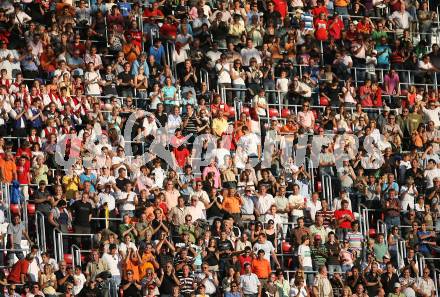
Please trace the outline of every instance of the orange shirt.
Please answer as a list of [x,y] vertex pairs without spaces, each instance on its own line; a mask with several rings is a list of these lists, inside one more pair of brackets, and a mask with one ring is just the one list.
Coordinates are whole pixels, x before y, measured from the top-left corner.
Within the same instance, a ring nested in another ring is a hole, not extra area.
[[125,269],[124,274],[126,278],[127,276],[126,274],[128,270],[132,270],[133,272],[133,279],[137,281],[140,281],[140,267],[139,262],[138,260],[134,261],[130,260],[132,259],[127,259],[125,263]]
[[16,175],[16,165],[13,159],[7,161],[3,159],[0,159],[0,169],[3,177],[7,182],[11,183]]
[[298,129],[296,125],[292,125],[290,128],[288,125],[283,125],[285,126],[281,127],[280,132],[283,133],[294,133],[298,131]]
[[140,53],[140,49],[136,46],[132,44],[125,44],[123,47],[123,51],[126,58],[127,62],[132,63],[137,59],[137,57]]
[[251,264],[252,270],[252,272],[256,274],[258,278],[265,279],[267,279],[269,276],[271,272],[270,264],[268,260],[266,259],[261,259],[263,260],[257,259],[253,259]]
[[334,3],[335,6],[340,7],[347,7],[349,3],[349,1],[345,0],[336,0]]
[[139,275],[140,279],[142,279],[146,276],[147,270],[152,269],[154,272],[155,270],[154,265],[148,260],[152,257],[154,257],[152,254],[148,253],[144,253],[142,256],[142,263],[139,267]]
[[225,197],[224,198],[222,204],[223,209],[227,212],[230,213],[240,213],[240,209],[241,203],[239,198],[227,196]]

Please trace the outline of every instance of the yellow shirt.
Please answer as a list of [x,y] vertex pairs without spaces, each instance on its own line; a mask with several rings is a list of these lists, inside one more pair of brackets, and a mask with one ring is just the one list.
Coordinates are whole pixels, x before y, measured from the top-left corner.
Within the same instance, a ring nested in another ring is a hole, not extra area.
[[78,187],[80,182],[80,180],[78,176],[64,176],[62,180],[62,182],[66,190],[66,198],[69,199],[74,198],[74,194],[78,191]]
[[223,118],[222,119],[216,118],[215,118],[212,123],[212,129],[214,133],[216,136],[220,136],[227,130],[228,124],[227,120]]

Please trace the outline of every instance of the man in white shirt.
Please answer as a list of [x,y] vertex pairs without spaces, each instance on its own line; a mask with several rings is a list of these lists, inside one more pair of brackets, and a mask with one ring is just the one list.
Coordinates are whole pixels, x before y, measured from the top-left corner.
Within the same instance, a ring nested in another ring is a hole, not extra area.
[[257,210],[259,216],[258,219],[259,221],[264,222],[266,221],[265,216],[266,214],[269,210],[272,205],[275,204],[275,200],[273,196],[271,194],[267,193],[267,189],[266,185],[262,184],[261,184],[258,191],[256,195],[257,196],[256,205],[256,212]]
[[246,296],[261,296],[261,284],[256,274],[252,273],[251,264],[249,263],[245,263],[244,266],[245,270],[244,274],[240,276],[240,288],[242,289],[242,293]]
[[428,120],[429,121],[433,121],[436,128],[440,127],[440,119],[439,115],[440,111],[440,107],[435,105],[437,104],[436,103],[432,101],[430,101],[428,107],[429,108],[425,108],[423,101],[422,104],[422,110],[424,114],[424,115]]
[[315,220],[315,216],[317,211],[322,209],[321,203],[319,200],[319,193],[315,192],[316,193],[313,193],[310,201],[308,201],[306,205],[307,209],[310,213],[311,218],[314,222]]
[[288,199],[289,203],[289,208],[293,219],[292,220],[295,224],[297,220],[297,218],[305,216],[304,215],[304,210],[306,206],[305,200],[303,196],[301,194],[299,185],[295,184],[294,186],[293,184],[293,191],[292,195],[290,195]]
[[179,106],[175,106],[172,113],[168,115],[168,118],[166,126],[170,134],[174,133],[176,129],[180,127],[182,123],[182,119],[180,115],[180,108]]
[[433,159],[429,159],[427,164],[426,169],[424,173],[424,176],[426,180],[426,185],[427,189],[432,188],[434,185],[434,180],[440,178],[440,170],[437,166],[437,164],[435,160]]
[[409,29],[410,23],[413,19],[411,15],[406,11],[406,7],[405,3],[401,3],[400,8],[400,10],[393,11],[395,12],[389,16],[389,18],[398,29]]
[[258,50],[253,46],[253,42],[252,39],[248,38],[246,42],[246,48],[243,48],[240,53],[242,57],[243,66],[249,66],[249,63],[251,58],[255,58],[257,62],[257,64],[261,64],[261,58],[259,50]]
[[248,157],[256,157],[261,158],[261,141],[259,137],[255,134],[251,132],[247,126],[243,126],[242,131],[245,135],[241,136],[237,144],[237,151],[241,151],[242,154]]
[[116,244],[110,244],[109,247],[109,253],[104,253],[102,257],[102,260],[106,262],[110,272],[112,276],[111,281],[110,292],[111,290],[111,296],[117,296],[118,287],[121,282],[121,263],[120,263],[122,259],[118,252]]

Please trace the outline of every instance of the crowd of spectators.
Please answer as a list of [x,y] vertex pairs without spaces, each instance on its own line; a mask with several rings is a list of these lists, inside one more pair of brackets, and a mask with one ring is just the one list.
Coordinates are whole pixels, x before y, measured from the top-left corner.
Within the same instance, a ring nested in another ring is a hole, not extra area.
[[[93,296],[256,297],[337,296],[438,297],[440,209],[440,111],[438,90],[440,66],[438,0],[252,0],[244,1],[206,0],[150,1],[78,0],[4,0],[0,2],[0,174],[2,197],[0,212],[0,296],[15,297]],[[72,259],[71,246],[75,244],[81,251],[81,262]],[[35,210],[44,217],[35,226]],[[45,229],[46,241],[35,234]],[[64,236],[53,238],[54,229]]]

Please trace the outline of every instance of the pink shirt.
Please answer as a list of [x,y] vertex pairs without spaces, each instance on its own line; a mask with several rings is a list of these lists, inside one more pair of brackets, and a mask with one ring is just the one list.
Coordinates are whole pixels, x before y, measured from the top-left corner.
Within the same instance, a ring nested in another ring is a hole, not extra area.
[[303,126],[309,128],[313,128],[313,126],[315,119],[314,115],[312,111],[309,111],[305,113],[301,111],[298,114],[299,123]]
[[203,173],[203,179],[204,177],[205,179],[209,172],[213,172],[214,174],[214,186],[215,188],[219,188],[220,186],[220,173],[218,169],[214,167],[210,166],[208,166],[204,168]]

